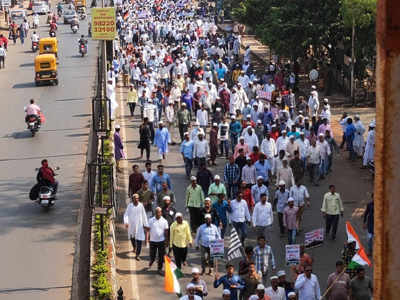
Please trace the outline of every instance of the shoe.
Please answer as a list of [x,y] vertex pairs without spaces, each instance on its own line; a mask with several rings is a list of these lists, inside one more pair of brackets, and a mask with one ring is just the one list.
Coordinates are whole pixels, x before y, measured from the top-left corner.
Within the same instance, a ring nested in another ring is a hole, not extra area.
[[135,256],[135,259],[138,261],[140,261],[140,257],[139,256]]

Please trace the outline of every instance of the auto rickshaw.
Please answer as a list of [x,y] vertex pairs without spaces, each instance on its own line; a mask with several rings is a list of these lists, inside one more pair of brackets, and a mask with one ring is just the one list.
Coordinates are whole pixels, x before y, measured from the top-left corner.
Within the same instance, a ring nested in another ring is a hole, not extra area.
[[49,83],[54,85],[58,85],[57,70],[56,57],[52,54],[42,54],[35,57],[34,65],[35,67],[35,82],[36,86],[40,85],[42,83]]
[[58,44],[57,39],[52,37],[47,37],[49,38],[41,38],[39,41],[39,54],[54,54],[56,58],[57,56],[58,58]]

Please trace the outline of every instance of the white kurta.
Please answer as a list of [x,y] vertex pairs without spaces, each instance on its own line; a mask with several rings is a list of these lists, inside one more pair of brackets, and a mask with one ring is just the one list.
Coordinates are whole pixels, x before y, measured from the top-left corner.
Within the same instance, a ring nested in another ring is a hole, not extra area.
[[354,123],[354,125],[356,130],[353,142],[354,151],[360,156],[363,154],[364,145],[365,145],[363,134],[365,133],[365,128],[360,120]]
[[129,203],[126,210],[124,214],[124,224],[129,224],[128,231],[129,237],[138,240],[145,241],[145,236],[144,227],[148,227],[148,222],[146,213],[143,204],[139,202],[136,207],[133,203]]
[[374,161],[375,140],[375,130],[370,130],[368,133],[367,138],[364,155],[363,160],[363,165],[366,166],[369,162]]

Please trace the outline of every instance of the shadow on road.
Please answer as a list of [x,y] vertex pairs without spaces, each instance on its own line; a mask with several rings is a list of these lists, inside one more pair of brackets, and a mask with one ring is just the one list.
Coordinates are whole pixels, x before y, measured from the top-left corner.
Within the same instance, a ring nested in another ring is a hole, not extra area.
[[71,286],[55,286],[55,287],[37,288],[32,287],[13,289],[0,289],[0,294],[6,294],[22,292],[37,291],[41,292],[45,292],[50,290],[61,289],[71,288]]
[[[20,64],[20,67],[33,67],[34,65],[34,63],[23,63],[25,64]],[[32,53],[32,51],[24,51],[24,53]]]
[[21,83],[13,85],[12,89],[13,88],[20,88],[22,89],[27,88],[31,88],[35,87],[35,83],[32,81],[33,82]]
[[71,134],[65,135],[68,137],[82,137],[90,135],[87,133],[79,133],[77,134]]
[[65,98],[67,99],[62,99],[54,100],[58,102],[71,101],[81,101],[86,99],[84,98]]
[[32,138],[32,135],[30,131],[26,130],[19,132],[15,132],[10,135],[12,137],[15,139],[23,139]]

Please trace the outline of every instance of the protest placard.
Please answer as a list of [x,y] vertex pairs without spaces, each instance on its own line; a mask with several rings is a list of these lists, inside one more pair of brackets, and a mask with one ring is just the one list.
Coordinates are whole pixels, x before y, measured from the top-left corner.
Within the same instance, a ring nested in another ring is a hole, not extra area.
[[319,228],[306,233],[305,234],[305,243],[304,241],[305,248],[310,248],[322,245],[322,244],[324,240],[324,232],[323,228]]
[[222,239],[218,240],[216,240],[211,242],[210,245],[210,253],[211,257],[217,258],[221,258],[224,257],[224,240]]
[[299,244],[296,244],[292,245],[287,245],[285,246],[286,250],[286,261],[287,265],[299,264],[300,260],[300,246]]
[[268,91],[258,90],[257,92],[257,96],[261,99],[271,100],[272,93]]

